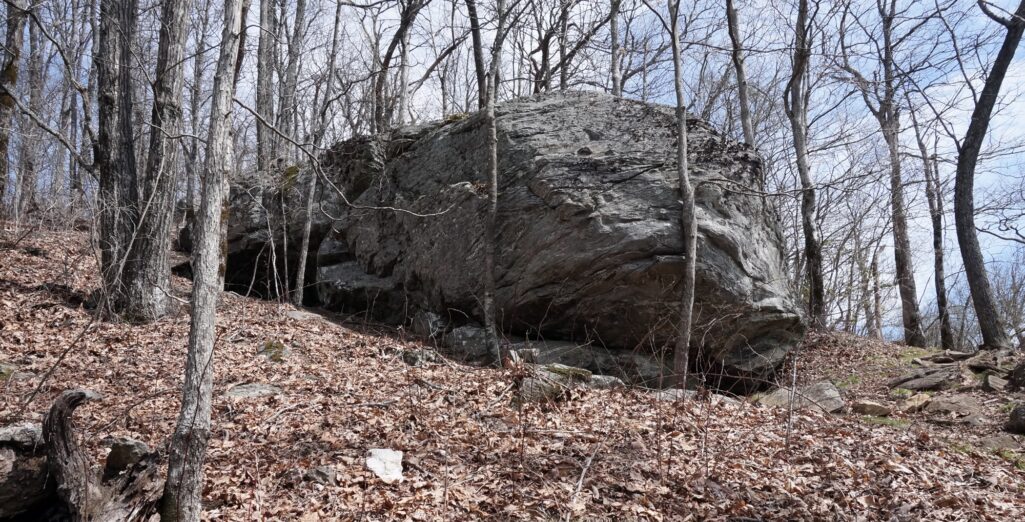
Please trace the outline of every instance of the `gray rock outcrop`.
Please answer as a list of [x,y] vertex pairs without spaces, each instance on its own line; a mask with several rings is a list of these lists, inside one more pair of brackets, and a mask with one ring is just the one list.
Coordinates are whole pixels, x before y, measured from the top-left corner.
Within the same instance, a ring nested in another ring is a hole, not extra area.
[[[578,342],[634,354],[654,362],[671,357],[682,266],[679,195],[674,156],[675,131],[673,109],[589,93],[561,93],[503,103],[497,110],[500,166],[496,298],[503,331],[508,335]],[[316,298],[327,307],[390,322],[407,321],[418,309],[440,314],[451,327],[482,320],[483,218],[486,205],[484,123],[481,113],[429,125],[396,129],[387,135],[346,141],[327,151],[320,161],[329,182],[319,190],[310,256],[315,255]],[[752,149],[720,135],[705,122],[689,120],[690,170],[697,197],[698,242],[695,345],[718,386],[731,381],[754,386],[767,380],[804,333],[797,298],[785,275],[779,226],[767,199],[759,196],[762,162]],[[252,261],[259,251],[268,259],[269,229],[288,230],[289,237],[276,246],[279,256],[285,245],[295,256],[303,197],[288,185],[304,186],[302,171],[293,179],[278,180],[279,194],[247,188],[233,188],[228,271],[244,283],[264,276],[267,268]],[[283,217],[268,216],[283,196],[289,203]]]

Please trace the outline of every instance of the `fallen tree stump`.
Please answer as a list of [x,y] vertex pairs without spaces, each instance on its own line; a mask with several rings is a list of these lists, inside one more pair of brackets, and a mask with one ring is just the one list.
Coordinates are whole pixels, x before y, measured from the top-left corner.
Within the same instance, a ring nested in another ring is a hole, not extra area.
[[159,475],[158,455],[139,442],[126,439],[113,439],[111,452],[103,468],[92,466],[87,455],[74,437],[73,411],[90,400],[100,400],[98,393],[82,390],[68,390],[59,395],[45,417],[43,425],[20,424],[0,429],[0,457],[4,462],[0,482],[4,486],[0,498],[0,519],[11,517],[16,520],[58,520],[118,522],[147,521],[154,516],[162,494],[164,479]]

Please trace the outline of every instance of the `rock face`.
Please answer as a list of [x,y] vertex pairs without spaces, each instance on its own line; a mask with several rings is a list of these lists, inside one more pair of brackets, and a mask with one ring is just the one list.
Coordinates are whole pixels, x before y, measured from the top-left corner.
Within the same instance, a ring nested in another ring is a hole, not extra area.
[[[497,228],[497,305],[503,331],[511,335],[599,344],[605,348],[631,351],[654,360],[671,357],[682,266],[679,193],[674,158],[675,129],[673,109],[588,93],[560,93],[510,102],[498,106],[499,172],[499,210]],[[430,125],[398,129],[385,136],[355,139],[335,145],[320,161],[331,184],[320,188],[311,244],[316,256],[316,297],[327,307],[391,322],[405,321],[419,309],[442,315],[451,327],[482,320],[483,218],[486,206],[484,120],[477,114]],[[797,297],[784,273],[778,222],[766,200],[752,193],[761,187],[761,160],[750,148],[720,135],[703,121],[688,122],[691,177],[696,190],[698,237],[695,342],[704,362],[729,381],[750,384],[765,381],[804,334]],[[284,246],[295,256],[303,198],[286,185],[305,186],[301,172],[298,181],[280,181],[288,209],[275,219],[267,216],[283,196],[241,188],[232,190],[228,275],[239,273],[243,285],[255,276],[262,282],[267,268],[252,261],[259,251],[269,259],[269,228],[290,234],[275,246],[280,257]]]

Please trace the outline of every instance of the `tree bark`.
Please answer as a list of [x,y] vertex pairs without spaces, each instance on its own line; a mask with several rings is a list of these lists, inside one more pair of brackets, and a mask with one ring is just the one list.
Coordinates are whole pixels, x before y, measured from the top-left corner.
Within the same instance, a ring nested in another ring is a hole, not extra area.
[[14,96],[18,81],[20,62],[24,37],[24,28],[27,17],[25,10],[27,6],[27,0],[11,0],[7,5],[6,35],[2,63],[0,63],[0,86],[2,90],[0,94],[0,218],[6,217],[5,203],[6,197],[8,176],[10,171],[10,136],[14,112],[16,107]]
[[795,41],[792,73],[784,94],[784,101],[794,140],[795,160],[802,186],[802,200],[801,209],[805,262],[808,278],[809,294],[808,309],[812,324],[817,327],[824,325],[825,319],[824,284],[823,275],[820,232],[817,217],[817,194],[811,177],[807,133],[808,128],[807,117],[806,78],[811,51],[808,33],[808,0],[800,0],[795,28]]
[[198,521],[202,512],[203,466],[210,433],[216,312],[218,298],[223,286],[226,250],[226,220],[224,202],[228,174],[233,167],[232,108],[235,87],[234,72],[238,58],[241,27],[242,0],[226,0],[224,8],[224,26],[214,80],[205,164],[202,202],[198,219],[193,267],[194,281],[191,302],[192,310],[187,361],[182,393],[181,409],[169,449],[168,477],[165,485],[161,516],[163,522]]
[[153,99],[150,140],[145,173],[141,185],[141,208],[138,216],[136,238],[132,243],[131,252],[124,269],[124,285],[127,290],[127,304],[121,315],[136,321],[153,321],[170,312],[170,267],[169,256],[178,168],[178,137],[183,130],[182,98],[184,83],[184,51],[187,32],[187,17],[191,4],[190,0],[163,0],[162,8],[155,80],[153,84]]
[[610,28],[611,50],[610,66],[611,86],[611,95],[618,97],[622,97],[622,71],[620,66],[621,54],[619,39],[620,39],[618,19],[621,6],[623,0],[612,0],[610,7]]
[[1025,26],[1025,1],[1021,1],[1016,10],[1013,19],[1000,21],[1005,25],[1007,32],[973,111],[969,126],[959,149],[955,182],[954,213],[957,236],[967,280],[983,339],[983,347],[995,349],[1010,347],[1010,340],[1004,327],[989,281],[985,263],[978,240],[974,218],[974,174],[980,152],[1002,84],[1022,37]]
[[163,488],[163,483],[157,475],[158,470],[157,453],[147,453],[137,462],[126,469],[111,468],[112,462],[108,461],[103,477],[93,471],[86,453],[75,440],[73,417],[74,410],[89,400],[99,400],[99,396],[92,392],[81,390],[69,390],[63,392],[55,401],[46,415],[43,425],[43,435],[47,451],[48,467],[57,484],[57,495],[68,510],[72,521],[78,522],[97,521],[108,521],[131,522],[148,520],[154,512]]
[[673,359],[673,373],[671,385],[682,388],[686,385],[690,355],[690,341],[692,328],[696,270],[696,247],[697,231],[694,194],[690,181],[689,174],[687,141],[686,102],[684,89],[679,22],[679,0],[668,0],[671,30],[673,63],[674,69],[674,88],[676,100],[677,139],[676,158],[682,205],[681,216],[681,226],[684,261],[684,268],[681,277],[681,305],[678,334]]
[[741,38],[739,28],[738,16],[732,0],[726,0],[726,6],[728,30],[731,42],[731,56],[734,66],[736,77],[739,103],[740,117],[745,140],[750,146],[755,147],[755,135],[750,111],[748,87],[744,63]]
[[470,29],[472,42],[473,54],[478,91],[478,108],[484,109],[488,98],[487,91],[487,76],[483,55],[483,44],[475,0],[465,0],[467,5],[468,15],[470,22]]
[[[266,123],[275,121],[274,101],[273,96],[273,57],[277,36],[277,29],[273,12],[274,6],[274,0],[260,0],[260,27],[258,43],[256,101],[256,111]],[[269,172],[276,156],[274,134],[262,121],[257,121],[256,125],[257,143],[257,169],[262,175]]]
[[131,72],[132,50],[130,46],[135,38],[137,0],[111,0],[100,3],[99,34],[94,56],[97,72],[97,90],[98,120],[97,139],[94,145],[94,161],[99,178],[98,205],[100,228],[98,240],[101,252],[101,273],[108,311],[116,315],[125,308],[128,294],[121,278],[135,228],[134,217],[138,209],[138,193],[136,183],[136,158],[133,134],[133,94]]
[[[16,215],[19,221],[25,218],[36,206],[38,175],[38,137],[35,133],[35,126],[28,117],[22,119],[21,129],[20,166],[18,176]],[[37,24],[33,23],[29,25],[29,53],[27,65],[29,99],[28,104],[29,110],[38,115],[43,112],[43,85],[45,78],[43,59],[43,37]]]
[[956,346],[949,314],[945,282],[944,252],[943,243],[943,199],[936,162],[935,154],[931,158],[924,137],[918,123],[914,110],[910,110],[912,125],[923,164],[923,170],[927,200],[931,219],[934,261],[934,282],[938,315],[940,326],[940,337],[942,349],[953,350]]

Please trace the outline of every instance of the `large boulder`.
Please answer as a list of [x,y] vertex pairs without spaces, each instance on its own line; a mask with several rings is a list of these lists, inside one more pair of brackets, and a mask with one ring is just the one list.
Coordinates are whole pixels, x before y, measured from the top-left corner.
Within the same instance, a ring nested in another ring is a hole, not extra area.
[[[590,93],[561,93],[506,102],[498,107],[499,199],[497,234],[496,301],[502,328],[507,334],[578,342],[635,353],[651,359],[668,359],[673,346],[683,263],[673,109]],[[418,309],[443,314],[451,325],[482,321],[483,218],[487,202],[485,178],[487,155],[483,114],[475,114],[425,126],[400,128],[386,135],[348,140],[327,151],[320,162],[330,183],[321,183],[312,247],[317,256],[317,295],[326,305],[391,321],[410,317]],[[762,185],[762,162],[753,149],[721,135],[701,120],[688,121],[690,171],[697,199],[698,243],[694,347],[718,384],[766,382],[804,331],[797,297],[784,270],[780,227],[767,198],[757,195]],[[234,224],[229,254],[265,250],[266,204],[257,210],[252,204],[231,216],[250,224]],[[275,201],[274,197],[250,195],[249,200]]]

